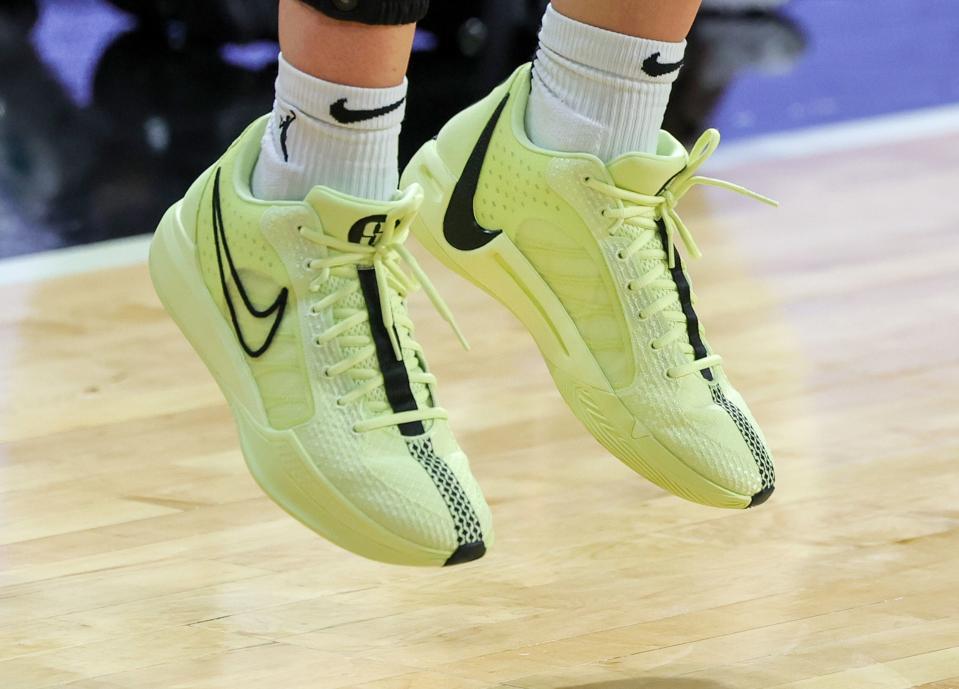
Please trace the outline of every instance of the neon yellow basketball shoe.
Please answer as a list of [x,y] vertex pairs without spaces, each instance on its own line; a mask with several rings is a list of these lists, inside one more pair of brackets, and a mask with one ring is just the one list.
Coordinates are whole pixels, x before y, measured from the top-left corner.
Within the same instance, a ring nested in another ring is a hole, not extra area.
[[766,200],[734,185],[693,175],[719,142],[717,132],[707,132],[690,156],[675,139],[663,132],[656,155],[629,154],[606,165],[591,155],[553,152],[536,147],[525,135],[524,115],[530,87],[530,69],[527,64],[485,99],[453,118],[435,139],[421,148],[403,174],[403,185],[420,183],[427,197],[412,230],[418,239],[448,266],[490,293],[512,310],[532,333],[566,402],[595,437],[620,460],[656,484],[684,498],[711,506],[742,508],[763,503],[774,489],[774,467],[765,441],[745,403],[724,375],[720,357],[709,348],[694,310],[689,280],[673,242],[678,236],[692,255],[699,255],[692,237],[675,212],[676,201],[695,183],[714,184]]
[[488,507],[447,424],[447,414],[435,401],[435,378],[429,373],[404,303],[415,282],[402,267],[405,263],[447,318],[449,313],[403,245],[423,197],[415,184],[388,203],[367,202],[317,186],[303,202],[263,202],[251,197],[249,183],[267,118],[255,122],[211,169],[204,173],[160,223],[150,251],[150,270],[158,296],[219,383],[234,413],[246,462],[261,488],[287,512],[334,543],[368,558],[405,565],[452,565],[481,557],[493,539]]

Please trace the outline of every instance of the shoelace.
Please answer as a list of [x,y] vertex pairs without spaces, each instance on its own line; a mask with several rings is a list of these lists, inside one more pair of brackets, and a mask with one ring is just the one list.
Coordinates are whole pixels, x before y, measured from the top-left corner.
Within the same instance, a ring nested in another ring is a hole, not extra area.
[[[617,219],[616,224],[608,230],[612,237],[626,224],[639,230],[631,244],[619,253],[618,258],[625,261],[634,258],[655,260],[658,266],[637,279],[630,280],[625,287],[632,291],[653,288],[669,291],[645,307],[638,315],[642,321],[659,314],[673,325],[667,332],[649,344],[654,349],[661,349],[675,343],[692,359],[689,363],[668,368],[667,377],[678,378],[721,364],[721,356],[712,354],[696,360],[693,346],[683,339],[686,333],[686,317],[684,313],[669,308],[675,301],[676,286],[670,274],[676,263],[675,236],[680,237],[690,257],[698,260],[702,255],[690,231],[677,213],[676,207],[681,198],[694,186],[701,185],[723,188],[773,206],[778,206],[777,202],[738,185],[722,180],[695,175],[697,171],[715,151],[720,141],[719,131],[709,128],[698,140],[691,151],[687,166],[656,195],[645,195],[620,188],[593,178],[587,178],[586,185],[594,190],[617,200],[620,207],[604,211],[604,217]],[[659,233],[660,222],[664,228],[666,237],[665,246],[651,242]]]
[[[332,307],[334,324],[316,339],[320,346],[338,338],[344,349],[355,349],[354,354],[326,368],[323,374],[332,377],[348,375],[357,386],[336,401],[342,407],[364,399],[374,416],[356,423],[354,431],[365,432],[411,422],[448,418],[447,410],[426,403],[426,399],[417,399],[418,409],[396,413],[386,400],[367,399],[370,393],[384,385],[383,372],[366,367],[364,363],[377,353],[369,335],[346,335],[352,328],[368,321],[368,311],[339,304],[361,289],[353,267],[372,267],[375,273],[384,326],[389,335],[394,354],[399,362],[404,360],[404,347],[415,355],[422,353],[422,348],[412,337],[414,326],[404,309],[398,309],[392,291],[402,300],[418,287],[422,287],[441,316],[449,323],[464,347],[468,346],[448,307],[417,262],[404,246],[412,222],[423,200],[422,188],[414,184],[409,187],[387,215],[378,241],[372,246],[343,241],[315,229],[301,226],[299,230],[303,238],[328,249],[327,257],[310,260],[307,268],[321,272],[310,284],[311,292],[318,292],[331,275],[345,279],[346,284],[312,304],[311,311],[317,313]],[[434,385],[437,381],[433,375],[421,370],[409,370],[410,384]],[[409,335],[401,345],[396,328],[403,329]],[[414,276],[404,274],[403,263]]]

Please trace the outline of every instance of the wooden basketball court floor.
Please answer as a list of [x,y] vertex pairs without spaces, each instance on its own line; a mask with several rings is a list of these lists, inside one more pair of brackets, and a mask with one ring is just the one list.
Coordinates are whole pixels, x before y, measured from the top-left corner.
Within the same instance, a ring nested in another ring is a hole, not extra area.
[[389,689],[887,689],[959,687],[959,185],[959,134],[940,134],[853,150],[736,165],[720,174],[782,200],[779,212],[713,191],[691,195],[683,208],[706,256],[692,268],[710,338],[765,429],[779,462],[779,488],[768,504],[745,513],[709,510],[666,495],[610,458],[583,430],[561,402],[529,337],[506,311],[429,260],[423,260],[473,343],[466,356],[420,295],[413,308],[456,429],[493,506],[499,541],[483,561],[446,570],[412,570],[371,563],[336,549],[287,517],[259,492],[243,466],[230,416],[210,377],[161,310],[142,264],[0,287],[0,680],[2,689],[340,688]]

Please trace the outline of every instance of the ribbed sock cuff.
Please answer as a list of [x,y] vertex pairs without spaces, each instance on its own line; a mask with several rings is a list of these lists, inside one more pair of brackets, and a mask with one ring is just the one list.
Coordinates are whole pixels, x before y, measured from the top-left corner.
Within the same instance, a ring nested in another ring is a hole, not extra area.
[[[323,80],[301,71],[287,62],[282,53],[279,57],[279,64],[276,88],[277,99],[307,116],[333,126],[348,127],[352,129],[377,130],[400,126],[405,116],[408,81],[404,78],[402,83],[394,87],[380,88],[367,88],[337,84]],[[362,113],[381,112],[382,114],[364,119],[357,119]]]
[[340,85],[314,77],[295,68],[280,55],[274,109],[262,142],[260,155],[252,178],[253,192],[258,198],[300,200],[315,186],[323,185],[357,197],[386,200],[395,193],[398,182],[398,140],[405,111],[406,81],[395,87],[376,89]]
[[589,152],[607,161],[627,152],[654,152],[672,86],[682,63],[686,42],[668,43],[608,31],[564,16],[550,6],[545,13],[533,74],[532,90],[526,113],[527,133],[535,143],[551,150]]
[[656,53],[656,63],[668,65],[682,62],[686,47],[686,40],[674,43],[658,41],[617,33],[583,23],[561,14],[549,5],[543,18],[543,23],[539,38],[541,48],[545,48],[566,61],[633,81],[652,81],[656,83],[672,83],[678,75],[678,69],[662,75],[651,74],[644,70],[644,64]]

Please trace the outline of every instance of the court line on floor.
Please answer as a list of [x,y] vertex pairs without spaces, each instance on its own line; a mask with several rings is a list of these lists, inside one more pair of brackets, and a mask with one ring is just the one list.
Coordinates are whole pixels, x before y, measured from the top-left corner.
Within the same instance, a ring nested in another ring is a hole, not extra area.
[[[959,131],[959,105],[951,105],[867,118],[760,136],[727,144],[719,150],[708,166],[710,170],[772,160],[797,158],[856,149],[874,144],[878,141],[889,143],[906,141]],[[146,260],[151,234],[105,241],[94,244],[52,250],[25,256],[0,259],[0,285],[62,277],[74,274],[141,263]]]
[[828,124],[802,129],[753,137],[722,145],[709,163],[708,168],[730,167],[770,160],[781,160],[854,150],[872,145],[877,142],[894,143],[959,132],[959,105],[948,105]]
[[138,235],[130,237],[108,240],[91,244],[55,249],[39,253],[0,259],[0,285],[43,280],[104,269],[126,266],[145,262],[148,254],[149,244],[152,235]]

